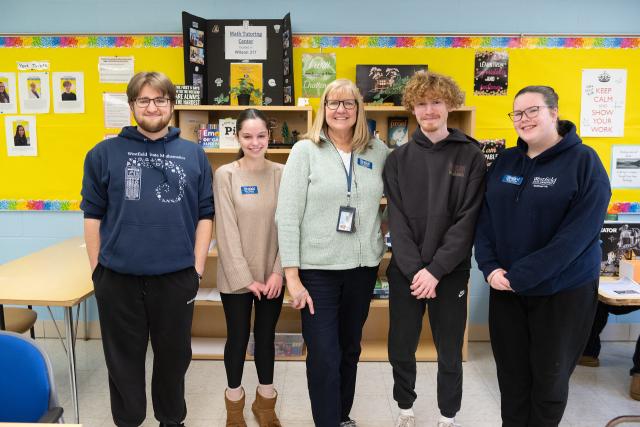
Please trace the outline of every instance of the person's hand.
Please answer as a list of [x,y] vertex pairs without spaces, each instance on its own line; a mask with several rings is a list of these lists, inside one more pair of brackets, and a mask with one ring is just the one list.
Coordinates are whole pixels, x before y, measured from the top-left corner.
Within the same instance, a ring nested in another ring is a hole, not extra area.
[[439,282],[430,272],[423,268],[414,275],[410,289],[413,291],[410,293],[418,299],[429,298],[436,298],[436,288]]
[[255,281],[248,286],[247,287],[254,295],[254,296],[258,298],[258,300],[261,300],[262,295],[266,285],[259,282]]
[[281,275],[276,273],[272,273],[266,281],[265,286],[263,290],[263,294],[268,298],[266,299],[271,299],[279,297],[282,291],[283,279]]
[[313,301],[307,290],[303,285],[298,276],[292,277],[293,276],[288,276],[286,281],[287,289],[292,298],[292,304],[293,308],[301,310],[308,306],[309,310],[312,315],[315,313],[314,308]]
[[504,276],[507,272],[503,269],[494,270],[489,276],[488,281],[489,285],[494,289],[500,291],[514,291],[510,286],[510,281]]

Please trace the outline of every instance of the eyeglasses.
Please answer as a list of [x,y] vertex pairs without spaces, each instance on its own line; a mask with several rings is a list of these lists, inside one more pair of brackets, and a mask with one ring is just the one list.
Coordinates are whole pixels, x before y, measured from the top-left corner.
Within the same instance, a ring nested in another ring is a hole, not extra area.
[[507,114],[510,119],[514,122],[519,122],[523,117],[523,115],[530,119],[537,117],[541,108],[552,108],[547,106],[533,106],[521,111],[516,110],[511,112]]
[[144,97],[146,98],[136,98],[134,102],[137,107],[144,108],[148,107],[152,101],[156,107],[165,107],[170,104],[171,99],[164,97],[158,97],[152,99]]
[[325,101],[325,105],[328,109],[333,110],[337,110],[339,107],[341,103],[343,106],[346,110],[351,110],[355,109],[357,105],[357,101],[354,99],[348,99],[346,100],[327,100]]

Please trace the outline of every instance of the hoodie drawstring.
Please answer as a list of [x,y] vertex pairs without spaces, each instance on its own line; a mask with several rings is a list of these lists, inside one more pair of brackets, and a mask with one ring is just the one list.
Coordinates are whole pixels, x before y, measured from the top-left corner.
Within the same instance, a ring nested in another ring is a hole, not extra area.
[[165,148],[166,137],[164,137],[161,143],[163,149],[162,168],[157,167],[151,158],[150,154],[149,147],[150,142],[145,138],[145,145],[147,156],[151,165],[153,169],[159,170],[163,176],[163,182],[160,184],[168,183],[168,177],[166,173],[166,146]]

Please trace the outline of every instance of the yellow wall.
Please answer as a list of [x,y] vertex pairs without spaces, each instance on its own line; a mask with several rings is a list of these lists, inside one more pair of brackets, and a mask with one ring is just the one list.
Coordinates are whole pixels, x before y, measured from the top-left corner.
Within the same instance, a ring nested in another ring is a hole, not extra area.
[[[480,139],[493,138],[506,138],[508,146],[515,143],[515,133],[505,113],[510,112],[513,94],[521,87],[531,84],[546,84],[554,87],[560,95],[560,115],[578,124],[580,109],[581,69],[586,68],[624,68],[628,70],[625,137],[621,138],[585,138],[585,143],[595,148],[609,171],[611,144],[640,144],[640,61],[639,49],[506,49],[509,53],[509,97],[473,96],[474,48],[334,48],[321,51],[335,53],[337,60],[337,76],[355,80],[356,64],[428,64],[430,70],[452,75],[466,93],[466,104],[477,107],[476,137]],[[5,146],[0,151],[0,199],[46,199],[78,200],[81,186],[83,159],[87,151],[107,134],[117,131],[104,129],[102,92],[124,92],[126,84],[102,84],[98,82],[98,56],[135,56],[135,71],[158,70],[165,72],[176,83],[183,83],[183,57],[181,48],[4,48],[0,49],[0,71],[16,71],[16,61],[49,60],[51,71],[83,71],[85,75],[85,114],[54,114],[52,108],[50,114],[37,114],[38,157],[7,157]],[[320,49],[294,48],[295,87],[297,95],[301,94],[301,54],[309,52],[319,52]],[[613,201],[640,200],[640,190],[614,190]],[[0,135],[4,136],[4,120],[0,120]]]
[[17,72],[16,61],[36,61],[45,60],[50,62],[49,72],[84,72],[85,114],[54,114],[52,104],[49,114],[36,114],[38,157],[7,157],[5,138],[4,119],[0,114],[0,135],[2,142],[0,152],[0,199],[79,200],[83,170],[83,163],[86,152],[109,133],[118,133],[117,129],[104,129],[102,92],[126,92],[126,84],[99,84],[98,61],[99,56],[135,56],[134,71],[162,70],[176,83],[183,83],[183,52],[181,48],[29,48],[4,48],[0,49],[0,72]]
[[[582,68],[624,68],[628,69],[625,120],[625,136],[621,138],[584,138],[584,143],[593,147],[599,154],[605,167],[609,171],[612,144],[640,144],[640,55],[638,49],[506,49],[509,54],[509,85],[508,96],[473,96],[474,49],[462,48],[341,48],[323,49],[301,48],[294,49],[295,81],[297,95],[301,94],[301,54],[306,53],[336,53],[337,77],[349,78],[355,81],[356,64],[427,64],[430,70],[452,76],[466,93],[466,105],[476,106],[476,139],[505,138],[509,147],[515,144],[516,135],[507,114],[512,108],[513,95],[522,87],[534,84],[554,86],[560,97],[560,117],[573,121],[579,128],[581,80]],[[613,190],[612,201],[640,201],[640,190]],[[312,101],[316,107],[318,99]]]

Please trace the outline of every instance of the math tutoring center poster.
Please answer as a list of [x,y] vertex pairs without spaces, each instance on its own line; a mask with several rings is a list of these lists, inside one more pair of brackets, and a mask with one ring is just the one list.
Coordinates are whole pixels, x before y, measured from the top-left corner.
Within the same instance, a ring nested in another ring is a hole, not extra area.
[[583,69],[582,76],[582,87],[580,133],[581,137],[624,137],[624,121],[626,93],[627,69]]

